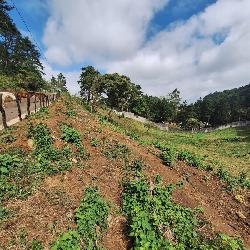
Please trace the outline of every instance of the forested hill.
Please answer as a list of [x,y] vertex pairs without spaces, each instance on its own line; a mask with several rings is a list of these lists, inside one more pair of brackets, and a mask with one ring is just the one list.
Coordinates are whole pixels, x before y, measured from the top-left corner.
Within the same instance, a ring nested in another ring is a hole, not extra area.
[[230,90],[226,90],[222,92],[217,92],[210,94],[199,100],[194,104],[194,110],[195,110],[199,120],[204,121],[202,122],[207,122],[213,125],[217,125],[243,120],[250,120],[250,84],[239,88],[235,88]]

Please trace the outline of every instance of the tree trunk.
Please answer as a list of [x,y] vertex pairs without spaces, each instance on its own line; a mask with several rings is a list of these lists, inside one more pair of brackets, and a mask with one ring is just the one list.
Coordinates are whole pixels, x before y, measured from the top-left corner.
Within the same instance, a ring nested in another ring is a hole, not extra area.
[[21,110],[19,98],[17,94],[15,94],[16,99],[16,103],[17,107],[19,120],[22,121]]
[[5,110],[3,104],[3,100],[4,102],[3,98],[3,94],[0,94],[0,111],[2,115],[2,120],[4,129],[8,128],[6,116]]
[[30,102],[31,96],[29,92],[27,95],[27,111],[28,117],[30,114]]

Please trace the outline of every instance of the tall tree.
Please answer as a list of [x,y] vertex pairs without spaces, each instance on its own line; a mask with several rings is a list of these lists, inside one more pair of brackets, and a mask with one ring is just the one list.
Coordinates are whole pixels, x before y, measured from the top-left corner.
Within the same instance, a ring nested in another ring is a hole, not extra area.
[[66,86],[67,82],[66,81],[66,77],[61,73],[59,73],[57,77],[57,87],[62,91],[67,91],[67,87]]
[[33,43],[32,43],[28,37],[23,37],[10,17],[8,12],[13,8],[4,0],[0,0],[0,66],[0,74],[3,74],[13,78],[13,82],[16,82],[16,87],[34,90],[38,89],[44,83],[42,79],[42,72],[43,68],[40,59],[40,54]]
[[92,92],[96,77],[100,76],[100,73],[92,66],[82,67],[82,72],[80,76],[80,80],[78,82],[80,86],[80,94],[82,98],[86,99],[86,100],[88,104],[91,100],[93,94]]

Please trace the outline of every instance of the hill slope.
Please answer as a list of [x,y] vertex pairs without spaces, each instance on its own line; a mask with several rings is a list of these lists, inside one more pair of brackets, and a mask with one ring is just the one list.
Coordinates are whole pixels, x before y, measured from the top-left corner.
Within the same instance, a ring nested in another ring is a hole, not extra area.
[[[160,156],[160,150],[150,145],[144,145],[131,135],[123,134],[127,127],[115,126],[104,116],[105,111],[95,115],[91,114],[74,99],[63,97],[46,110],[40,112],[1,134],[1,183],[0,196],[2,200],[2,207],[0,211],[0,249],[44,249],[49,249],[53,244],[53,249],[79,249],[80,245],[88,249],[96,249],[101,246],[107,249],[125,249],[142,246],[151,249],[184,249],[188,246],[198,250],[203,244],[205,249],[215,249],[215,245],[223,249],[228,249],[229,244],[239,249],[241,244],[236,240],[230,239],[225,234],[234,237],[238,236],[242,238],[246,247],[250,247],[249,234],[249,192],[245,189],[238,189],[225,193],[225,184],[208,172],[188,165],[182,161],[177,161],[173,167],[165,166]],[[194,208],[203,207],[203,212],[198,213]],[[217,232],[225,233],[218,237]],[[64,232],[63,238],[59,236]]]

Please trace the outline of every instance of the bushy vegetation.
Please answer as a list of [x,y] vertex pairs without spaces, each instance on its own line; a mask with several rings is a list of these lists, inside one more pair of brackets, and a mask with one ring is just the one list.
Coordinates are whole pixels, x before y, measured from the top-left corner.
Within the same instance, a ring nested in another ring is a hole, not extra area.
[[214,249],[244,249],[242,242],[240,240],[231,238],[225,235],[219,235],[213,240],[205,239],[198,233],[199,225],[199,221],[196,216],[196,211],[183,207],[173,202],[171,195],[176,186],[177,185],[170,185],[165,187],[161,185],[159,177],[157,177],[153,189],[145,179],[137,179],[124,184],[124,189],[122,194],[123,208],[124,211],[128,217],[129,229],[129,235],[133,241],[133,249],[201,249],[205,250]]
[[[76,219],[78,231],[84,241],[84,249],[90,250],[93,249],[98,249],[98,239],[100,239],[102,233],[107,227],[107,220],[109,213],[109,206],[99,193],[97,189],[91,187],[86,189],[84,198],[81,202],[80,207],[76,211]],[[100,231],[97,231],[97,227],[99,227]]]
[[79,157],[87,157],[87,153],[84,147],[81,142],[81,136],[80,132],[75,129],[72,127],[66,124],[64,124],[61,129],[62,133],[61,132],[61,137],[65,142],[70,143],[76,146],[79,151],[80,154]]
[[69,125],[64,125],[62,128],[62,133],[61,138],[65,141],[69,143],[75,144],[78,147],[82,146],[81,145],[81,136],[79,132],[72,127],[68,126]]

